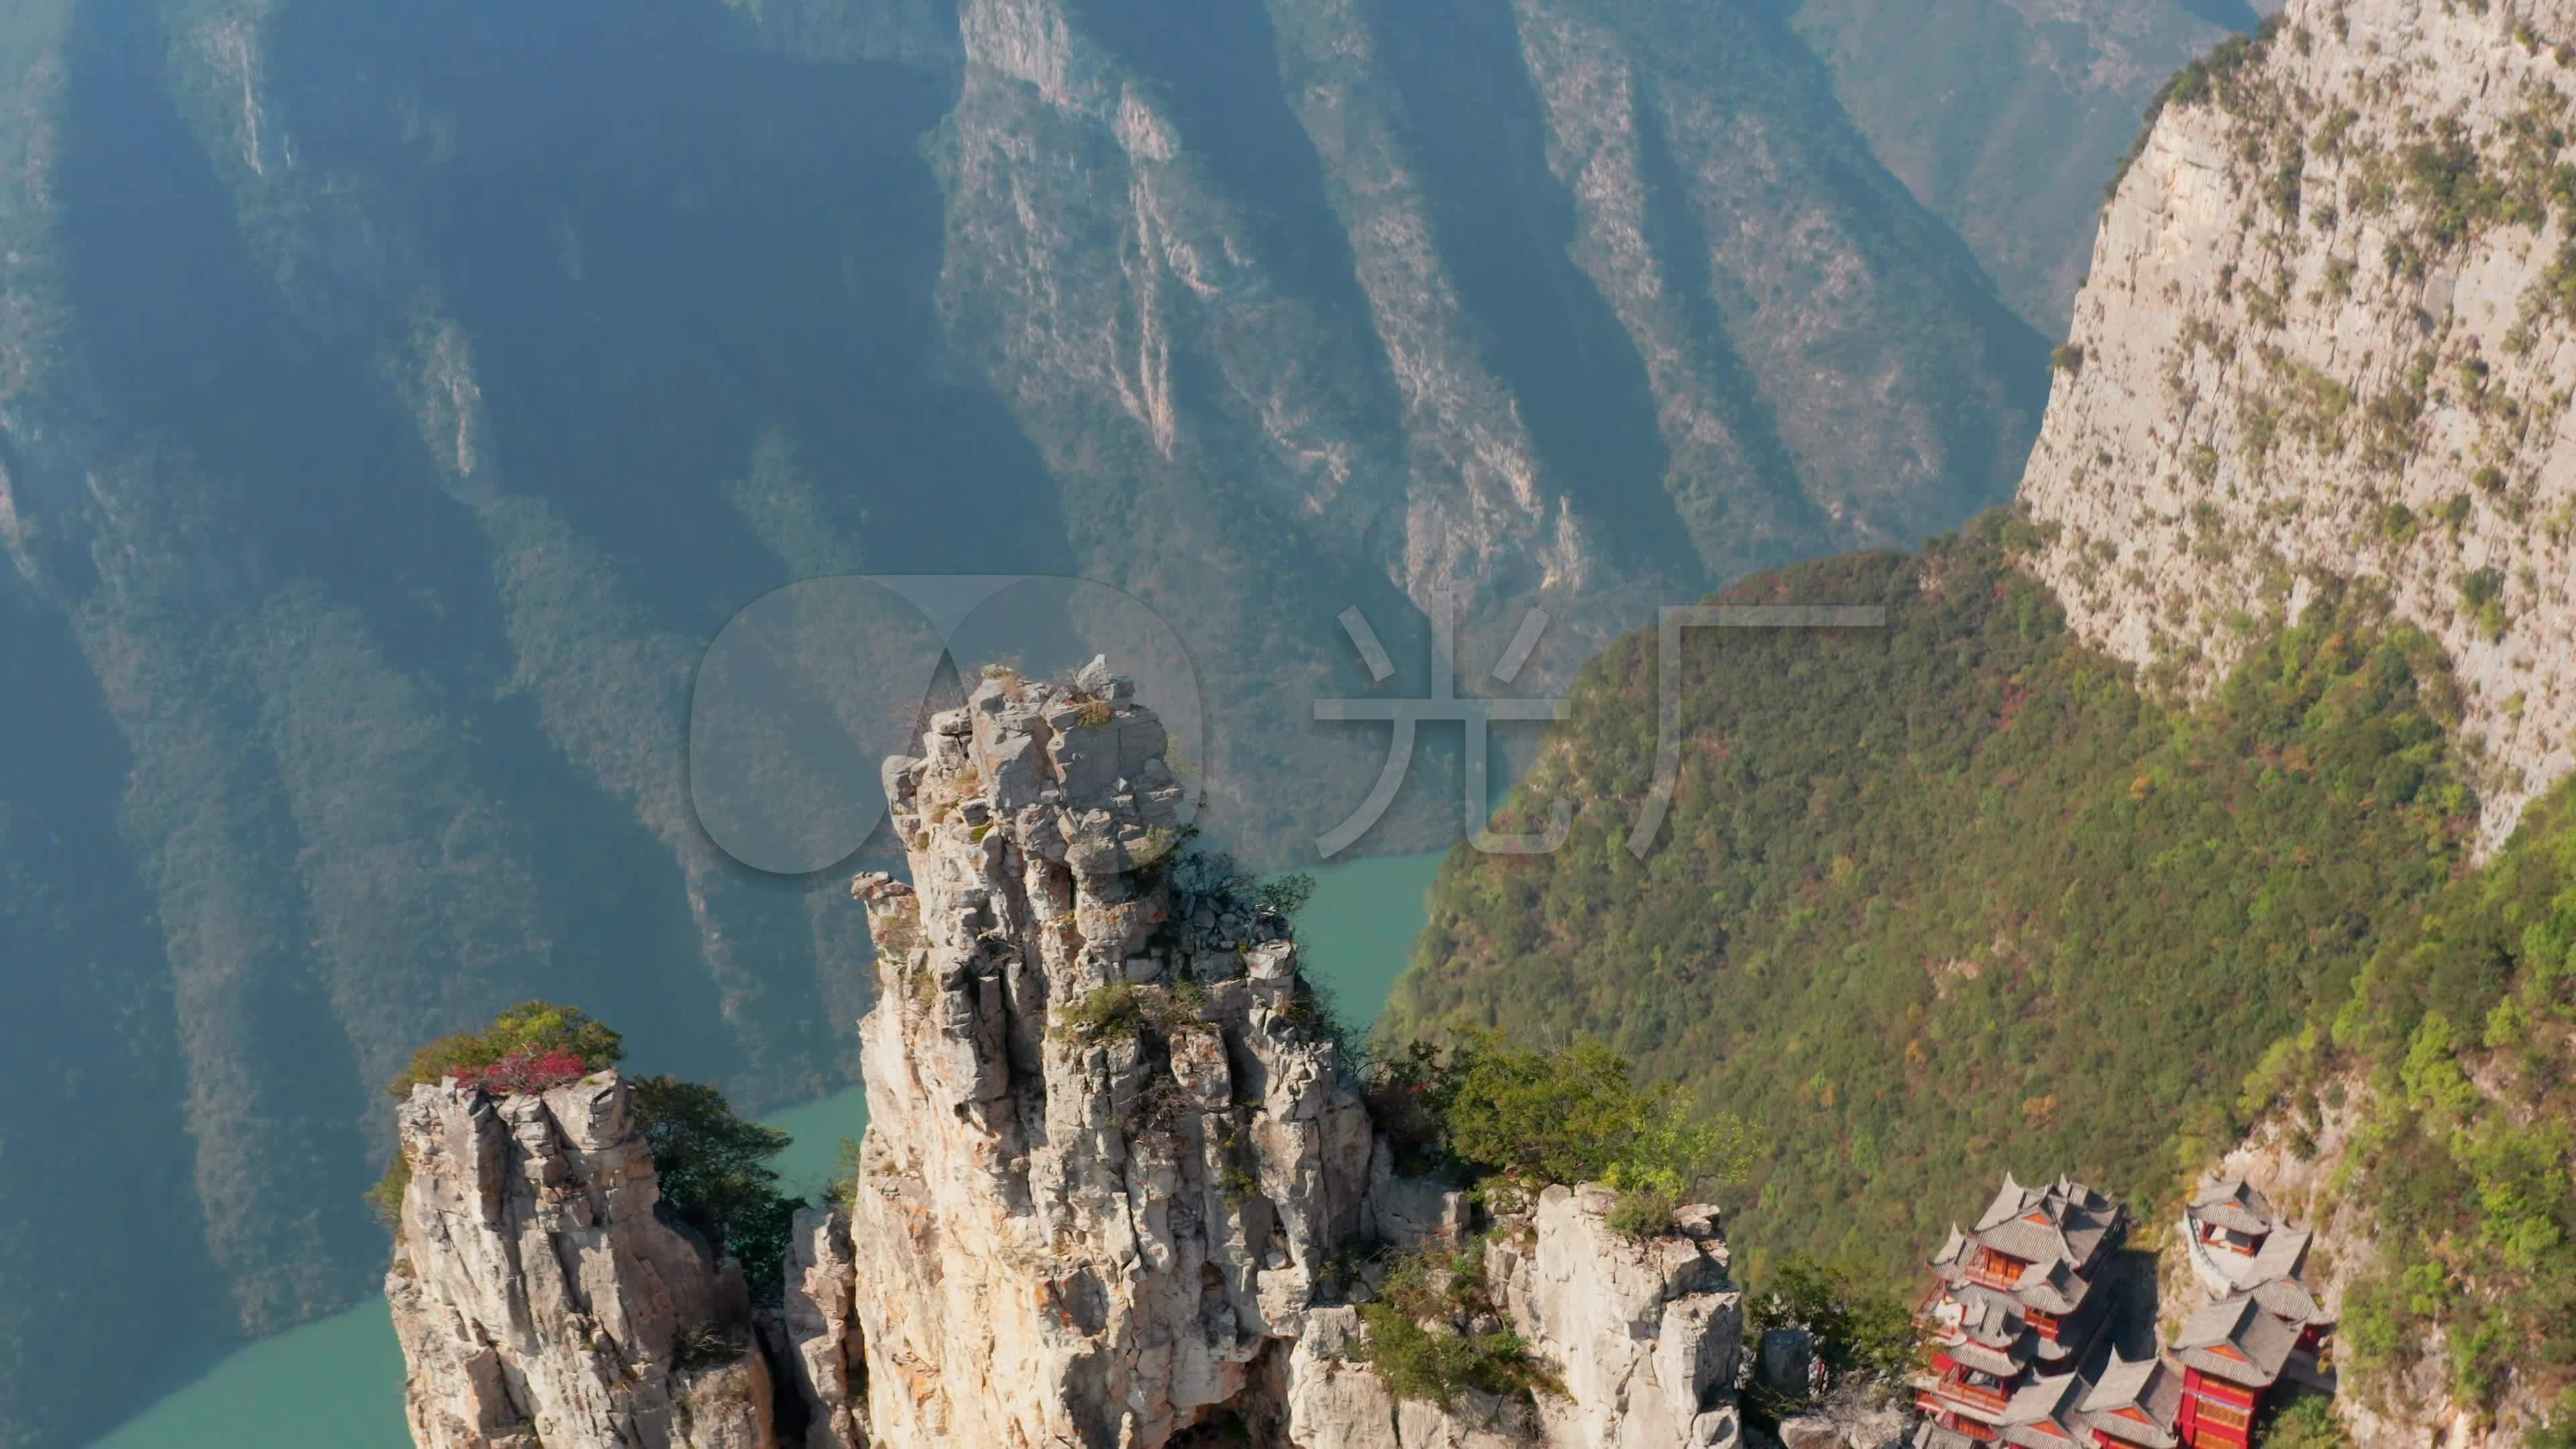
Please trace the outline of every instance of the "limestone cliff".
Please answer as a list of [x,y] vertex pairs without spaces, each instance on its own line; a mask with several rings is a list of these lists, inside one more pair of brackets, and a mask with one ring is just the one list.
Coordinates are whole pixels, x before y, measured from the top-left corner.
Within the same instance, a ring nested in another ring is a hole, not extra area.
[[2485,739],[2484,840],[2500,841],[2530,797],[2576,762],[2576,615],[2567,594],[2576,492],[2576,232],[2566,122],[2576,79],[2576,5],[2564,0],[2429,4],[2413,0],[2294,0],[2258,44],[2224,49],[2178,79],[2103,217],[2022,499],[2055,536],[2039,566],[2082,633],[2183,687],[2208,686],[2266,619],[2302,608],[2318,574],[2365,580],[2447,648],[2465,686],[2467,729]]
[[705,1246],[657,1218],[658,1181],[648,1148],[629,1122],[629,1088],[612,1072],[548,1091],[496,1098],[452,1082],[416,1087],[400,1109],[401,1150],[411,1174],[401,1205],[399,1246],[384,1286],[408,1368],[406,1408],[414,1442],[423,1449],[611,1449],[771,1449],[770,1377],[752,1342],[749,1306],[738,1267],[712,1262]]
[[914,880],[863,874],[854,885],[879,944],[880,1003],[864,1024],[871,1118],[849,1208],[801,1221],[786,1314],[816,1426],[812,1444],[1160,1447],[1223,1431],[1298,1449],[1363,1449],[1537,1441],[1565,1446],[1732,1445],[1740,1309],[1712,1212],[1691,1209],[1675,1235],[1635,1242],[1608,1231],[1606,1193],[1553,1188],[1489,1240],[1486,1260],[1499,1304],[1559,1375],[1567,1392],[1514,1403],[1398,1404],[1365,1364],[1354,1304],[1369,1294],[1365,1249],[1463,1231],[1468,1209],[1457,1192],[1395,1175],[1279,917],[1240,901],[1174,852],[1173,785],[1159,721],[1099,661],[1067,683],[988,679],[965,707],[935,716],[919,757],[889,760],[886,774]]

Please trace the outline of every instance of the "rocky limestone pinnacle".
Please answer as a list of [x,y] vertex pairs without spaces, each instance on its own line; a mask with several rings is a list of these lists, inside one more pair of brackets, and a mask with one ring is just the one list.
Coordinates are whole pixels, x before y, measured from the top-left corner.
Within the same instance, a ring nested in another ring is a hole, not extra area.
[[811,1305],[848,1301],[853,1323],[833,1330],[864,1345],[865,1429],[879,1443],[1155,1449],[1223,1432],[1294,1449],[1387,1449],[1513,1442],[1573,1446],[1725,1446],[1737,1441],[1732,1386],[1742,1316],[1711,1210],[1692,1210],[1678,1234],[1636,1243],[1606,1229],[1607,1193],[1552,1189],[1490,1242],[1487,1260],[1499,1301],[1568,1387],[1537,1405],[1397,1403],[1360,1354],[1355,1254],[1465,1231],[1463,1194],[1396,1174],[1301,970],[1288,926],[1181,853],[1183,789],[1165,764],[1163,728],[1099,660],[1054,684],[999,673],[930,724],[919,755],[886,763],[887,792],[913,881],[871,872],[853,882],[879,947],[880,1003],[864,1024],[871,1117],[847,1226],[848,1278],[794,1266],[827,1261],[837,1224],[819,1215],[802,1226],[817,1246],[791,1263],[791,1317],[828,1323]]
[[541,1093],[493,1097],[452,1082],[417,1086],[399,1108],[400,1148],[412,1172],[400,1212],[400,1242],[384,1285],[407,1366],[406,1407],[413,1440],[422,1449],[767,1449],[773,1445],[771,1382],[752,1341],[749,1307],[739,1269],[714,1263],[704,1245],[656,1217],[659,1186],[648,1148],[629,1122],[629,1087],[612,1071]]
[[1612,1193],[1558,1185],[1483,1226],[1490,1332],[1509,1322],[1561,1388],[1524,1401],[1466,1392],[1447,1405],[1399,1399],[1370,1365],[1362,1305],[1385,1279],[1387,1251],[1463,1241],[1478,1223],[1463,1191],[1396,1172],[1284,921],[1231,869],[1192,853],[1161,724],[1098,659],[1055,683],[997,671],[884,771],[912,880],[871,871],[852,883],[877,944],[878,1004],[862,1024],[870,1115],[855,1183],[795,1219],[778,1305],[758,1311],[771,1354],[755,1350],[741,1275],[654,1215],[659,1186],[613,1072],[542,1094],[494,1098],[450,1083],[417,1088],[401,1110],[404,1154],[413,1171],[389,1294],[410,1368],[411,1425],[423,1449],[946,1449],[1185,1449],[1245,1443],[1272,1449],[1735,1449],[1742,1310],[1713,1208],[1685,1208],[1665,1235],[1633,1239],[1609,1228]]

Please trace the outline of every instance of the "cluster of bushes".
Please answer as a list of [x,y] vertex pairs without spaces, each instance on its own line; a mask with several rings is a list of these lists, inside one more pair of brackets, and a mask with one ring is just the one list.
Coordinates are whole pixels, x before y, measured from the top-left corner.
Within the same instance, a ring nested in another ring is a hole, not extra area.
[[1356,1356],[1368,1363],[1395,1396],[1451,1407],[1470,1390],[1526,1402],[1540,1393],[1564,1393],[1553,1371],[1502,1318],[1488,1292],[1481,1240],[1453,1247],[1438,1245],[1397,1259],[1373,1298],[1358,1308],[1367,1336]]
[[588,1061],[572,1051],[559,1048],[539,1054],[523,1047],[506,1052],[498,1061],[484,1066],[457,1063],[448,1072],[460,1086],[500,1095],[539,1093],[576,1082],[594,1070]]
[[1696,1114],[1678,1087],[1638,1087],[1629,1061],[1595,1041],[1556,1051],[1515,1046],[1495,1032],[1466,1031],[1444,1049],[1419,1040],[1372,1070],[1367,1093],[1374,1116],[1408,1171],[1448,1170],[1477,1186],[1489,1201],[1518,1199],[1547,1184],[1602,1182],[1620,1195],[1611,1226],[1636,1237],[1669,1229],[1676,1209],[1700,1195],[1742,1180],[1757,1154],[1751,1129],[1730,1114]]
[[[1907,1301],[1890,1287],[1875,1263],[1827,1263],[1804,1254],[1792,1254],[1769,1274],[1763,1286],[1746,1298],[1747,1347],[1758,1347],[1764,1333],[1781,1328],[1804,1329],[1812,1336],[1814,1351],[1825,1366],[1828,1388],[1854,1383],[1898,1384],[1915,1368],[1922,1344]],[[1801,1410],[1806,1404],[1756,1388],[1750,1406],[1773,1420]]]
[[435,1083],[452,1076],[465,1086],[480,1086],[500,1094],[546,1088],[525,1084],[569,1072],[561,1081],[546,1081],[547,1087],[616,1065],[626,1056],[620,1034],[575,1008],[542,1001],[525,1001],[502,1012],[485,1028],[448,1034],[419,1048],[405,1069],[388,1082],[388,1093],[398,1099],[407,1097],[415,1086]]
[[[756,1294],[778,1286],[793,1213],[803,1202],[778,1191],[778,1175],[765,1164],[791,1142],[788,1134],[739,1117],[715,1088],[664,1076],[631,1079],[630,1121],[653,1157],[661,1188],[660,1211],[697,1234],[716,1252],[737,1258]],[[617,1064],[625,1055],[620,1035],[575,1007],[534,1000],[505,1010],[486,1028],[447,1035],[423,1046],[387,1086],[393,1097],[407,1097],[415,1086],[452,1077],[462,1086],[500,1095],[548,1090]],[[408,1159],[397,1149],[385,1178],[368,1195],[383,1221],[398,1234],[401,1202],[412,1175]]]

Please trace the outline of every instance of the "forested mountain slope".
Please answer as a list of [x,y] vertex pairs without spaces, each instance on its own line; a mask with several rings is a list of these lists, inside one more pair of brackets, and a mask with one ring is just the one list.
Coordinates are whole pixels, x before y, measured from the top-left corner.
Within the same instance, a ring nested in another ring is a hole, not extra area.
[[1681,771],[1670,817],[1642,862],[1628,848],[1656,758],[1654,636],[1632,635],[1586,667],[1564,724],[1510,807],[1533,824],[1559,799],[1576,803],[1571,838],[1551,855],[1454,854],[1433,892],[1431,924],[1381,1028],[1389,1037],[1482,1024],[1554,1039],[1594,1036],[1767,1130],[1771,1150],[1737,1219],[1761,1252],[1851,1254],[1896,1271],[1913,1262],[2001,1171],[2061,1170],[2150,1201],[2170,1184],[2178,1135],[2208,1151],[2234,1137],[2237,1083],[2315,1002],[2338,995],[2377,939],[2406,926],[2456,862],[2475,811],[2446,730],[2458,700],[2439,651],[2361,592],[2318,602],[2300,624],[2262,640],[2204,706],[2171,713],[2141,695],[2128,669],[2078,642],[2046,589],[2009,562],[2036,538],[1998,513],[1918,554],[1863,554],[1759,576],[1720,596],[1735,603],[1885,604],[1886,628],[1691,630],[1683,644]]
[[2575,990],[2568,955],[2576,936],[2576,782],[2563,782],[2526,812],[2518,832],[2490,863],[2437,891],[2416,924],[2381,941],[2345,996],[2321,1003],[2307,1027],[2278,1044],[2247,1082],[2242,1105],[2260,1125],[2225,1161],[2291,1191],[2278,1197],[2322,1229],[2311,1259],[2342,1319],[2343,1417],[2362,1449],[2429,1443],[2564,1445],[2576,1431],[2576,1191],[2576,1100]]
[[[1314,725],[1306,698],[1368,688],[1331,621],[1360,606],[1418,682],[1419,607],[1438,583],[1467,585],[1487,633],[1543,601],[1557,618],[1525,684],[1542,688],[1606,634],[1752,566],[1923,535],[2002,495],[2034,431],[2045,343],[2005,309],[1969,249],[1885,170],[1792,33],[1756,11],[1633,0],[1525,0],[1516,6],[1284,0],[1266,7],[936,0],[364,5],[335,0],[46,0],[12,12],[0,50],[0,555],[12,745],[0,782],[7,957],[23,979],[0,1053],[0,1444],[66,1443],[115,1405],[96,1386],[366,1292],[382,1247],[357,1198],[382,1150],[380,1080],[408,1043],[540,993],[614,1012],[641,1049],[755,1110],[850,1080],[865,959],[846,912],[729,864],[699,830],[680,753],[696,656],[733,610],[789,580],[843,571],[1077,572],[1129,590],[1179,626],[1221,711],[1201,768],[1223,828],[1273,859],[1340,820],[1368,789],[1383,741]],[[1379,846],[1437,839],[1455,792],[1431,760]],[[70,1188],[60,1175],[111,1140],[117,1166]]]

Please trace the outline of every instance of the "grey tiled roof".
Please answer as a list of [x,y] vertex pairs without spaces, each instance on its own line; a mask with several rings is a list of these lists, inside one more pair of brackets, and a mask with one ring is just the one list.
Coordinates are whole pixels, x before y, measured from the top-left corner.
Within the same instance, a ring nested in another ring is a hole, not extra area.
[[2250,1294],[2270,1312],[2300,1325],[2322,1316],[2322,1309],[2299,1279],[2313,1239],[2311,1230],[2290,1226],[2286,1220],[2277,1219],[2254,1254],[2241,1254],[2207,1244],[2199,1240],[2198,1220],[2187,1217],[2185,1227],[2196,1278],[2215,1299],[2228,1302]]
[[2196,1218],[2241,1234],[2258,1235],[2270,1231],[2276,1220],[2272,1205],[2262,1193],[2238,1176],[2204,1182],[2200,1198],[2189,1205],[2186,1211]]
[[1990,1343],[2000,1343],[2020,1332],[2023,1325],[2018,1305],[2011,1295],[1973,1282],[1952,1289],[1950,1295],[1962,1308],[1961,1329],[1971,1336]]
[[2005,1440],[2031,1449],[2066,1449],[2084,1442],[2082,1429],[2077,1422],[2077,1408],[2090,1387],[2074,1372],[2036,1378],[2015,1391],[2000,1422]]
[[2017,1340],[2004,1346],[1994,1347],[1972,1340],[1946,1345],[1942,1349],[1955,1363],[2007,1380],[2020,1372],[2029,1357],[2027,1343]]
[[2126,1361],[2115,1350],[2099,1381],[2079,1406],[2079,1418],[2090,1430],[2152,1449],[2173,1449],[2179,1440],[2175,1430],[2182,1393],[2181,1376],[2156,1356]]
[[2025,1273],[2014,1296],[2024,1306],[2045,1313],[2062,1316],[2077,1313],[2092,1291],[2092,1281],[2061,1261],[2040,1265]]
[[2240,1284],[2248,1287],[2271,1280],[2297,1277],[2314,1235],[2311,1231],[2283,1225],[2271,1232],[2239,1278]]
[[2249,1295],[2268,1312],[2295,1325],[2304,1325],[2323,1316],[2323,1310],[2303,1284],[2290,1277],[2275,1277],[2259,1283],[2249,1290]]
[[2064,1261],[2079,1269],[2087,1268],[2116,1220],[2117,1205],[2091,1188],[2062,1177],[2053,1186],[2025,1187],[2009,1175],[1969,1236],[1982,1246],[2024,1261],[2042,1264]]
[[2174,1341],[2176,1355],[2186,1367],[2245,1387],[2267,1387],[2276,1380],[2299,1336],[2298,1327],[2268,1312],[2251,1295],[2210,1302],[2192,1315]]

